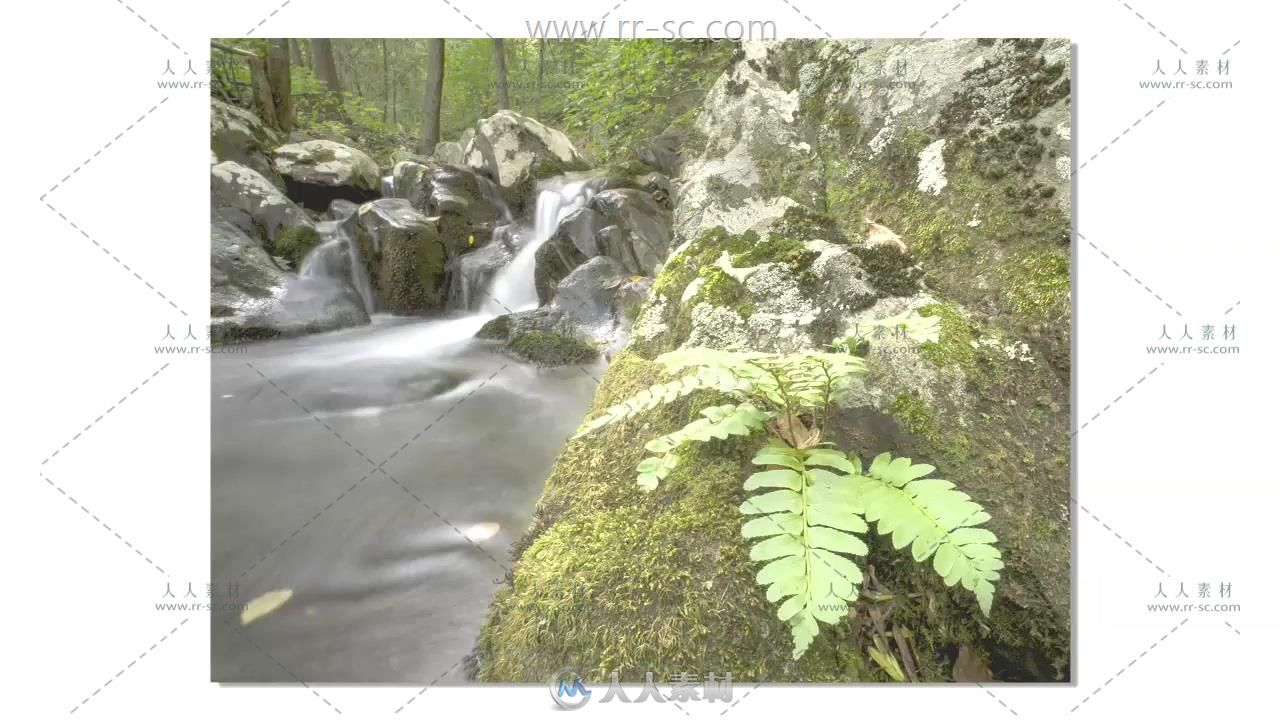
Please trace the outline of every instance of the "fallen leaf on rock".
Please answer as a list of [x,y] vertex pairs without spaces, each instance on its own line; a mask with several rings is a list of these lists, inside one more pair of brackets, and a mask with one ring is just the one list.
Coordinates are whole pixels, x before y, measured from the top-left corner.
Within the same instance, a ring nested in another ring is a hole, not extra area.
[[961,645],[957,659],[953,666],[952,678],[954,682],[963,683],[988,682],[992,680],[993,676],[987,663],[967,645]]

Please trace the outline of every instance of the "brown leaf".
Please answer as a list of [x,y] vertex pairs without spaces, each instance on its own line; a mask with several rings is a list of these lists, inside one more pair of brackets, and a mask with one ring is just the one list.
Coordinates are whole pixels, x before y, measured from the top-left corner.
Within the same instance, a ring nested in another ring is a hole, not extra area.
[[993,676],[988,665],[984,659],[976,653],[967,645],[961,645],[957,659],[953,665],[952,680],[958,683],[972,683],[991,682]]
[[900,251],[906,253],[907,247],[901,237],[885,226],[879,224],[867,219],[866,222],[869,228],[867,237],[865,241],[868,246],[874,246],[884,244],[892,244],[898,247]]

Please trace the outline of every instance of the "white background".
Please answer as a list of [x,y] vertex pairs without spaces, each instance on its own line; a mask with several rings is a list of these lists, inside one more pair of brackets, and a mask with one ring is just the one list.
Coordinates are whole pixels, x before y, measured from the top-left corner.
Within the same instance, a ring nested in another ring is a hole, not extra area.
[[[736,704],[590,705],[583,713],[746,718],[803,712],[836,716],[1004,718],[1111,717],[1136,710],[1148,717],[1222,717],[1267,715],[1276,650],[1278,492],[1273,458],[1275,323],[1270,311],[1277,275],[1275,4],[1252,2],[949,0],[892,3],[765,0],[700,3],[638,0],[561,3],[326,0],[187,2],[66,0],[10,7],[6,18],[3,197],[8,208],[4,428],[5,641],[2,703],[11,717],[250,718],[375,717],[534,716],[552,712],[546,688],[222,687],[210,683],[208,617],[157,612],[153,606],[167,580],[180,589],[209,577],[209,358],[153,354],[166,326],[204,328],[208,304],[208,91],[158,89],[164,65],[204,67],[209,36],[410,37],[527,36],[524,19],[725,19],[773,19],[783,37],[1055,36],[1074,39],[1077,170],[1076,296],[1076,681],[1068,687],[735,687]],[[1144,351],[1162,332],[1235,323],[1242,355],[1156,358]],[[1139,90],[1159,59],[1166,70],[1204,58],[1213,65],[1229,48],[1231,90]],[[1161,581],[1167,592],[1230,581],[1239,613],[1154,614],[1146,609]]]

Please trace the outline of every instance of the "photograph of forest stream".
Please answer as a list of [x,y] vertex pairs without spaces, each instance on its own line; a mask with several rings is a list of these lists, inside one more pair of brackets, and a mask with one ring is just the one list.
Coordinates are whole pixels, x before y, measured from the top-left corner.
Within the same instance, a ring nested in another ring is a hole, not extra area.
[[1069,683],[1072,679],[1071,431],[1072,47],[1069,39],[679,40],[238,38],[211,41],[211,241],[212,493],[211,586],[233,596],[211,613],[211,680],[228,683],[548,684],[567,669],[593,684],[715,674],[739,683]]

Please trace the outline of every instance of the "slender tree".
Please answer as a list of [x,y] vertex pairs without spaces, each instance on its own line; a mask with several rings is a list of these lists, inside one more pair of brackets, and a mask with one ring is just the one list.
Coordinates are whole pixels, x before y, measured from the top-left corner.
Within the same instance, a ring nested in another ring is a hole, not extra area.
[[315,73],[318,79],[325,83],[332,94],[339,95],[342,91],[333,52],[331,39],[311,39],[311,46]]
[[389,88],[389,63],[388,48],[386,39],[381,39],[381,44],[383,59],[383,108],[382,119],[384,123],[388,121],[388,108],[390,99]]
[[304,66],[300,41],[296,39],[290,39],[285,41],[288,45],[290,50],[291,64],[300,67]]
[[441,38],[427,39],[427,71],[423,106],[424,112],[422,131],[421,152],[425,155],[432,154],[440,137],[440,119],[444,73],[445,51],[445,40]]
[[539,38],[538,43],[538,58],[537,77],[535,90],[534,107],[534,117],[541,120],[542,110],[542,99],[544,76],[545,42],[545,38]]
[[276,39],[271,41],[266,60],[266,73],[278,127],[286,132],[293,128],[293,119],[289,39]]
[[495,66],[495,78],[497,94],[497,103],[498,109],[506,109],[510,107],[507,83],[507,74],[505,57],[504,40],[495,37],[492,42]]

